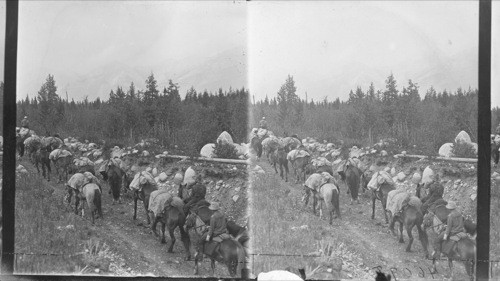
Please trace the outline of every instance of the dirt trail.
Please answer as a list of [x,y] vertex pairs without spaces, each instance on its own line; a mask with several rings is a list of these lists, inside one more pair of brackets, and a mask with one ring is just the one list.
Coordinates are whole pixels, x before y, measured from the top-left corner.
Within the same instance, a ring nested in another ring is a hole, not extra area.
[[[443,279],[448,271],[447,261],[443,260],[437,264],[437,274],[429,274],[433,261],[425,259],[422,246],[415,227],[412,233],[414,240],[411,248],[412,252],[405,252],[406,246],[409,240],[404,229],[404,244],[400,244],[397,237],[390,234],[384,218],[381,203],[376,200],[375,219],[371,220],[372,205],[368,192],[360,193],[360,204],[350,205],[350,195],[346,194],[347,188],[343,182],[340,187],[340,209],[342,216],[342,220],[334,219],[332,227],[329,225],[327,219],[323,218],[324,228],[328,230],[328,234],[336,240],[340,241],[347,245],[350,251],[358,254],[361,258],[362,264],[357,269],[366,272],[366,268],[371,269],[380,265],[383,272],[391,272],[391,267],[396,279],[428,280],[433,279]],[[300,202],[301,211],[310,213],[311,219],[319,219],[312,212],[312,199],[306,208],[302,202],[303,188],[301,184],[295,184],[292,169],[290,171],[288,184],[283,181],[279,188],[292,187],[289,195],[292,199],[289,203]],[[453,280],[468,280],[464,267],[462,263],[454,262],[454,273]],[[268,173],[279,178],[270,164],[265,160],[261,160],[258,164]],[[431,244],[434,237],[429,231],[429,240]],[[432,249],[429,245],[429,252],[432,253]],[[398,223],[394,229],[398,230]]]
[[[110,272],[101,272],[101,274],[126,276],[147,275],[167,277],[195,277],[194,272],[194,261],[185,261],[185,249],[181,241],[179,230],[175,231],[176,242],[172,253],[167,252],[171,241],[167,230],[166,235],[166,244],[160,244],[160,238],[155,237],[150,228],[146,226],[146,219],[144,207],[142,201],[138,201],[136,221],[132,220],[134,209],[130,191],[122,197],[122,204],[112,205],[112,195],[108,194],[109,188],[108,184],[104,184],[102,202],[104,219],[97,219],[93,227],[88,216],[88,208],[85,204],[85,218],[78,217],[79,223],[84,224],[93,237],[95,237],[109,245],[112,253]],[[49,184],[55,188],[54,196],[59,196],[62,201],[66,194],[63,183],[56,183],[57,179],[54,173]],[[206,257],[200,265],[200,277],[207,277],[211,276],[210,260]],[[220,277],[230,277],[225,265],[216,263],[215,276]],[[26,167],[30,173],[37,173],[35,168],[28,161],[23,161],[22,165]],[[195,234],[190,233],[191,241],[195,240]],[[157,230],[160,234],[161,225],[157,224]],[[74,197],[70,208],[74,209]],[[71,211],[68,206],[67,212]],[[43,180],[40,174],[40,179]]]

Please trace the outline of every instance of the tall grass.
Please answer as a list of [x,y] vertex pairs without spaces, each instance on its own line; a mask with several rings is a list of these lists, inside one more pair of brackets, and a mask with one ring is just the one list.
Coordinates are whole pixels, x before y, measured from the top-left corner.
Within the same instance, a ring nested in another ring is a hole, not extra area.
[[[268,173],[254,178],[252,184],[252,195],[253,199],[251,204],[252,220],[251,236],[254,242],[252,246],[253,256],[253,267],[252,271],[256,276],[261,272],[266,272],[271,270],[284,269],[288,267],[308,269],[311,273],[314,269],[311,265],[317,255],[317,244],[321,239],[323,226],[325,222],[318,219],[311,219],[310,214],[300,210],[302,203],[299,198],[293,198],[282,191],[287,189],[281,186],[284,182]],[[306,225],[308,227],[299,228]]]
[[84,241],[91,235],[91,231],[81,219],[77,218],[63,201],[63,192],[55,190],[64,187],[59,186],[55,189],[35,174],[18,175],[16,182],[15,239],[15,264],[14,273],[19,274],[79,273],[86,265],[83,259]]
[[491,278],[496,279],[500,278],[500,262],[494,262],[500,260],[500,245],[498,242],[500,239],[500,221],[497,214],[500,209],[500,184],[495,181],[492,181],[491,186],[491,190],[490,221],[490,259],[492,262],[490,263],[491,271]]

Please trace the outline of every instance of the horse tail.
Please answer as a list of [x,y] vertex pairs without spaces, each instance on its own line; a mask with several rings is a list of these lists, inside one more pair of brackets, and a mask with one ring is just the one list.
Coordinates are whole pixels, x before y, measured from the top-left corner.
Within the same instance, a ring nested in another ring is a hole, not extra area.
[[119,174],[114,173],[107,179],[109,179],[109,183],[112,191],[113,198],[116,200],[118,200],[120,195],[120,185],[121,177],[117,175]]

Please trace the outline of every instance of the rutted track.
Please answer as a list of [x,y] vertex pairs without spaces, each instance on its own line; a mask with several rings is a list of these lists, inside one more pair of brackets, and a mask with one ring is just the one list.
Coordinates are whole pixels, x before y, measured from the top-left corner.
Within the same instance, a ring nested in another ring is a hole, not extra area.
[[[362,265],[358,265],[354,271],[362,272],[380,266],[383,272],[391,272],[391,267],[396,279],[409,279],[416,280],[441,279],[445,278],[445,274],[449,272],[446,260],[441,260],[437,266],[438,273],[431,275],[430,271],[433,261],[425,259],[423,250],[415,227],[413,231],[414,241],[412,245],[412,252],[404,252],[409,238],[404,230],[405,245],[398,243],[398,239],[391,234],[385,221],[380,202],[376,201],[375,220],[371,220],[371,201],[368,191],[360,195],[360,204],[350,205],[349,195],[346,193],[347,187],[341,182],[340,191],[340,209],[342,216],[342,220],[334,219],[332,226],[328,225],[327,218],[323,218],[324,229],[335,240],[346,244],[350,251],[356,253],[361,257]],[[310,214],[311,220],[319,220],[319,216],[315,216],[312,212],[312,199],[306,208],[301,200],[303,193],[303,185],[294,183],[293,171],[290,171],[288,183],[281,179],[272,166],[264,158],[257,164],[263,168],[265,172],[279,179],[281,184],[273,188],[280,189],[280,193],[290,190],[288,203],[291,208],[297,208],[302,212]],[[459,262],[454,262],[454,273],[453,280],[468,280],[463,264]],[[432,243],[433,235],[429,230],[429,243]],[[429,253],[433,249],[429,247]],[[395,229],[399,228],[397,223]]]
[[[185,250],[180,238],[179,229],[175,231],[176,242],[172,253],[166,252],[171,242],[167,231],[166,236],[166,244],[161,244],[159,238],[155,237],[149,227],[147,227],[145,213],[142,201],[138,201],[136,222],[132,219],[134,210],[130,192],[122,197],[122,204],[112,205],[112,196],[108,193],[109,187],[106,183],[103,187],[102,203],[104,219],[96,219],[95,226],[92,226],[88,217],[88,208],[85,202],[85,218],[78,217],[77,222],[86,226],[91,237],[95,237],[109,245],[113,255],[109,272],[101,272],[101,274],[126,276],[143,275],[170,277],[194,277],[194,261],[184,261]],[[62,201],[66,193],[63,183],[56,184],[57,179],[54,172],[49,183],[55,190],[52,196],[57,196]],[[206,257],[200,265],[200,277],[207,277],[211,276],[210,260]],[[225,265],[216,263],[215,276],[230,278]],[[37,173],[36,168],[26,160],[20,162],[30,173]],[[67,207],[67,212],[72,212],[74,208],[74,197],[71,207]],[[190,232],[191,242],[196,241],[195,235]],[[161,225],[159,223],[157,229],[160,234]],[[44,180],[41,174],[39,180]]]

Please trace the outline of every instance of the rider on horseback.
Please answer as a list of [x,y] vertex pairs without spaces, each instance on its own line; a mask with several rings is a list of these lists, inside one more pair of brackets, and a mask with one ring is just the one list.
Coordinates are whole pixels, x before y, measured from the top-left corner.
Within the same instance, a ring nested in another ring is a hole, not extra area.
[[431,205],[439,199],[443,199],[444,190],[444,186],[436,180],[435,180],[431,183],[429,183],[429,191],[428,195],[421,200],[422,202],[422,207],[421,209],[423,213],[427,213],[426,212]]
[[434,250],[432,255],[436,258],[440,258],[441,248],[441,242],[448,240],[452,236],[456,235],[459,233],[465,233],[464,224],[464,219],[460,212],[456,210],[456,203],[453,201],[449,201],[445,208],[452,210],[452,211],[448,216],[446,230],[440,233],[436,239],[433,246]]
[[259,123],[259,128],[266,129],[266,130],[268,129],[268,125],[266,119],[265,121],[265,117],[262,117],[262,118]]
[[29,129],[29,122],[27,116],[24,116],[24,117],[21,122],[21,127]]
[[184,204],[185,202],[184,209],[184,214],[188,214],[192,208],[194,206],[201,201],[205,199],[206,193],[206,186],[200,183],[196,183],[192,188],[192,193],[190,197],[184,199]]
[[209,208],[210,210],[215,211],[212,215],[210,219],[210,225],[207,231],[203,234],[198,243],[197,252],[196,250],[195,257],[199,253],[203,253],[205,242],[209,242],[212,239],[222,234],[227,233],[227,221],[225,216],[220,210],[219,203],[213,201]]

